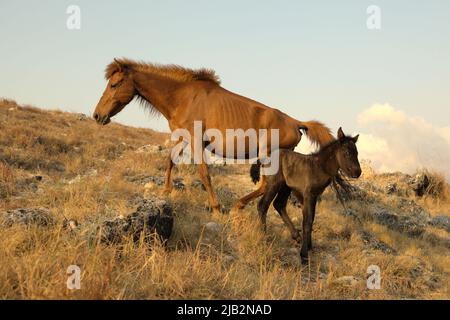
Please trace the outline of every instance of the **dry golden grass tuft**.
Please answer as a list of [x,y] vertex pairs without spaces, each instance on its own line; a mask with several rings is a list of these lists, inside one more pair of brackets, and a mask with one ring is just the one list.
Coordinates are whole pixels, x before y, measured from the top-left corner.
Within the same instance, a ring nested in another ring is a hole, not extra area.
[[[163,197],[161,187],[146,180],[149,176],[163,178],[167,152],[136,152],[143,145],[164,145],[168,135],[147,129],[132,128],[114,123],[101,128],[92,120],[81,115],[21,106],[10,100],[0,101],[0,211],[19,208],[45,207],[49,209],[57,223],[47,227],[15,225],[11,227],[0,226],[0,299],[164,299],[193,298],[210,299],[449,299],[449,232],[428,224],[423,235],[412,237],[381,224],[372,218],[372,211],[379,206],[406,213],[410,208],[400,208],[400,204],[412,201],[427,210],[431,216],[449,215],[448,185],[439,174],[430,174],[429,196],[417,198],[411,193],[407,194],[407,178],[401,174],[380,175],[366,168],[363,178],[356,184],[366,192],[363,199],[348,201],[349,208],[358,213],[359,220],[345,214],[332,193],[327,192],[319,204],[313,234],[314,249],[308,266],[299,264],[298,245],[292,241],[281,220],[271,208],[269,214],[267,235],[260,233],[254,202],[246,210],[219,216],[211,215],[207,209],[207,196],[199,184],[195,167],[186,165],[175,168],[175,177],[184,179],[185,189],[173,191],[167,198],[174,208],[175,219],[174,232],[167,245],[157,244],[150,249],[143,242],[135,243],[130,240],[120,245],[103,245],[95,235],[95,227],[106,219],[131,213],[142,197]],[[222,203],[231,206],[236,199],[254,188],[248,176],[248,166],[218,166],[212,169],[213,179]],[[67,267],[77,264],[82,270],[81,289],[73,291],[66,288]],[[382,281],[380,290],[369,290],[366,285],[367,269],[371,265],[380,266]],[[290,203],[288,210],[297,226],[301,226],[300,209]],[[63,227],[64,218],[77,220],[81,226],[76,230],[70,231]],[[398,190],[397,194],[386,194],[386,186],[395,183]],[[387,252],[373,245],[381,242],[395,251]],[[369,234],[379,242],[367,243],[363,234]]]
[[3,199],[8,197],[12,195],[15,188],[14,186],[15,182],[14,172],[6,163],[2,162],[0,162],[0,199]]
[[450,196],[450,191],[449,186],[443,174],[436,172],[425,170],[423,173],[429,177],[429,185],[426,189],[425,194],[441,200],[445,202],[445,201],[449,200]]

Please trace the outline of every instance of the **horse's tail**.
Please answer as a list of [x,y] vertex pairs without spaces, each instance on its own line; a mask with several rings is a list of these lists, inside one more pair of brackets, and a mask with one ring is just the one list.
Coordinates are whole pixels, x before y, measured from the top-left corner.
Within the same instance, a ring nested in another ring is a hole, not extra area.
[[310,121],[304,122],[298,121],[299,126],[299,130],[303,129],[308,137],[313,143],[318,145],[322,147],[330,143],[335,139],[331,133],[330,129],[322,123],[318,121]]
[[258,183],[259,182],[261,173],[260,174],[261,164],[259,160],[257,162],[251,165],[250,172],[250,177],[251,177],[254,184]]

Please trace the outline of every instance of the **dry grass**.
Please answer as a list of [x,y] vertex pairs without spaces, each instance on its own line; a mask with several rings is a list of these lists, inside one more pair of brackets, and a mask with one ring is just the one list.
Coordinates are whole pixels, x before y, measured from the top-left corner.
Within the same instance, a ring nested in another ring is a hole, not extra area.
[[441,200],[445,202],[450,199],[450,191],[449,186],[443,174],[436,172],[425,170],[424,174],[425,174],[430,178],[429,185],[426,190],[425,193],[430,196],[437,199]]
[[12,195],[14,191],[15,187],[15,179],[13,170],[5,163],[4,162],[0,162],[0,199],[3,199],[8,197]]
[[[174,232],[167,246],[157,245],[150,250],[144,243],[106,246],[93,239],[90,226],[107,218],[130,213],[134,208],[133,200],[144,194],[148,196],[160,196],[161,187],[145,188],[143,184],[132,182],[132,178],[147,175],[162,176],[166,157],[163,153],[136,153],[137,148],[147,144],[164,144],[167,134],[113,124],[100,128],[90,119],[82,119],[79,115],[19,106],[11,101],[2,101],[0,107],[0,211],[24,207],[47,207],[58,222],[50,227],[27,226],[0,227],[0,299],[172,299],[184,298],[217,299],[398,299],[409,298],[430,299],[449,299],[449,249],[444,242],[431,239],[448,239],[448,232],[427,226],[427,235],[413,238],[366,219],[361,222],[340,214],[343,210],[329,193],[319,205],[313,235],[314,248],[309,266],[299,264],[297,250],[280,218],[270,209],[268,234],[264,237],[258,229],[255,205],[238,214],[212,216],[206,208],[207,196],[203,190],[189,186],[197,177],[193,166],[179,166],[174,175],[182,178],[187,187],[182,191],[175,190],[168,198],[175,210]],[[223,203],[231,204],[240,196],[253,189],[246,166],[213,168],[213,179]],[[352,201],[350,207],[363,213],[371,206],[379,203],[395,205],[394,196],[387,196],[381,189],[393,180],[401,180],[400,176],[385,176],[368,172],[361,181],[370,183],[368,202]],[[404,196],[423,206],[433,215],[449,213],[448,185],[437,175],[433,180],[433,196],[417,199],[410,195]],[[361,237],[361,231],[367,231],[396,250],[398,254],[390,254],[367,247]],[[81,290],[71,291],[66,288],[67,267],[74,264],[82,269]],[[368,265],[379,265],[383,282],[380,290],[368,290],[366,286],[367,269]],[[77,219],[83,227],[74,233],[62,227],[64,217]],[[220,223],[221,231],[213,234],[203,227],[210,221]],[[300,216],[299,209],[289,205],[288,211],[298,226]],[[341,276],[354,276],[355,284],[337,281]],[[42,181],[34,181],[36,175],[42,176]]]

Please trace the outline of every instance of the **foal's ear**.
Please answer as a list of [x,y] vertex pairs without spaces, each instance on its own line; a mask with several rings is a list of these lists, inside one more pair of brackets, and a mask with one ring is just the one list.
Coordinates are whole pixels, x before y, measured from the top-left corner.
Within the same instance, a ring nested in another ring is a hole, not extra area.
[[342,139],[346,136],[345,135],[343,131],[341,126],[338,130],[337,136],[338,134],[338,139]]
[[354,143],[357,143],[359,136],[359,134],[354,137],[352,139]]

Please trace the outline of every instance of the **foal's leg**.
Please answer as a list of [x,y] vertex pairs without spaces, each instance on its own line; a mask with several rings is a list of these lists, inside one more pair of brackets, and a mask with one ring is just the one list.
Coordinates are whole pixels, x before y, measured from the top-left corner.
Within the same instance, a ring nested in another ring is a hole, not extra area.
[[315,209],[316,202],[316,198],[311,195],[305,195],[304,200],[304,204],[302,212],[303,214],[303,220],[302,241],[303,239],[300,255],[302,262],[308,262],[308,251],[312,244],[311,240],[312,224],[312,216]]
[[256,190],[245,196],[240,199],[234,207],[234,209],[240,210],[244,208],[248,203],[264,194],[267,184],[266,176],[262,175],[261,176],[261,181],[260,185],[257,190]]
[[313,225],[316,211],[316,207],[317,199],[315,196],[311,204],[311,208],[310,227],[308,237],[308,250],[312,250],[312,237]]
[[257,205],[260,220],[263,232],[266,232],[267,227],[266,226],[266,222],[267,212],[270,206],[270,205],[277,194],[279,190],[279,186],[271,185],[273,186],[269,186],[263,196],[258,203],[258,207]]
[[273,204],[277,212],[278,212],[285,224],[288,228],[290,232],[293,239],[299,242],[301,238],[300,235],[299,230],[296,229],[292,221],[287,213],[286,208],[289,197],[291,193],[291,189],[286,185],[284,185],[279,192]]
[[211,180],[207,164],[203,161],[202,163],[198,165],[200,178],[208,194],[209,202],[213,212],[216,213],[220,213],[220,206],[215,193],[213,189],[211,184]]

